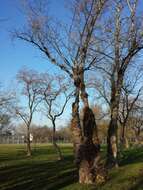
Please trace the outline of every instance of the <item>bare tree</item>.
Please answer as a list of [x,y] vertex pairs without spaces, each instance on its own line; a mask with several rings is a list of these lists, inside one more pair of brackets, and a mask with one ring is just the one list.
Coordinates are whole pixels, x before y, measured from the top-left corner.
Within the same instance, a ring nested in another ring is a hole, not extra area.
[[38,74],[34,71],[25,69],[20,71],[19,72],[17,75],[17,79],[20,84],[21,82],[22,87],[21,94],[25,99],[23,99],[24,101],[24,105],[15,105],[15,111],[16,115],[20,117],[23,121],[25,124],[27,131],[27,156],[31,156],[31,147],[30,142],[31,144],[30,137],[30,128],[33,117],[34,114],[38,106],[42,99],[41,100],[39,89],[40,81],[38,77]]
[[42,81],[41,86],[41,94],[42,94],[46,109],[46,115],[51,122],[52,124],[52,140],[54,147],[58,154],[59,160],[63,159],[63,157],[59,146],[57,145],[56,140],[56,122],[59,117],[62,116],[68,102],[72,96],[73,93],[68,90],[72,87],[70,87],[70,83],[65,82],[65,78],[62,76],[56,76],[54,77],[50,76],[46,73],[42,75],[41,80]]
[[15,96],[16,95],[12,92],[10,92],[3,90],[1,87],[0,92],[0,111],[1,113],[5,113],[8,112],[10,107],[14,100]]
[[[99,143],[97,133],[97,129],[93,112],[92,111],[89,106],[88,93],[87,95],[85,84],[85,72],[88,71],[94,62],[98,61],[95,52],[91,54],[90,48],[95,46],[95,43],[93,43],[94,33],[98,22],[102,14],[105,4],[106,0],[101,0],[97,1],[93,0],[90,1],[84,0],[80,1],[73,1],[72,10],[73,15],[72,20],[67,23],[65,28],[60,25],[55,25],[50,18],[46,13],[47,10],[45,5],[43,10],[41,5],[37,10],[34,5],[30,7],[30,13],[28,19],[28,29],[21,32],[17,31],[15,33],[16,37],[22,40],[26,41],[30,43],[44,53],[50,62],[54,65],[58,66],[61,70],[65,71],[68,75],[73,81],[75,88],[75,100],[72,106],[72,117],[71,128],[73,136],[74,145],[75,149],[75,160],[77,165],[79,169],[79,183],[93,183],[97,181],[100,182],[104,181],[103,173],[101,169],[98,168],[97,156],[99,153]],[[80,125],[79,110],[79,105],[80,97],[84,106],[83,129],[83,133]],[[97,137],[95,143],[92,142],[93,132],[94,127],[95,128]]]
[[[121,142],[125,148],[127,148],[129,147],[128,140],[126,136],[126,130],[128,121],[130,117],[130,115],[136,106],[136,102],[141,98],[142,92],[142,86],[139,86],[142,73],[139,71],[136,75],[134,71],[134,76],[132,76],[130,80],[129,77],[124,83],[122,89],[120,101],[119,110],[119,117],[118,119],[120,123],[122,129],[121,130]],[[127,78],[129,76],[125,77]]]
[[11,112],[11,108],[14,102],[15,98],[15,94],[13,92],[9,91],[5,91],[5,90],[1,88],[0,91],[0,130],[2,133],[3,128],[7,127],[10,123],[11,118],[12,116]]
[[120,1],[111,1],[113,6],[110,6],[110,12],[108,12],[108,18],[103,23],[99,38],[102,39],[102,43],[101,43],[96,51],[103,57],[102,62],[96,65],[96,69],[98,69],[106,74],[107,78],[105,78],[109,81],[111,92],[110,99],[109,103],[111,116],[110,122],[108,130],[107,144],[107,165],[110,167],[114,166],[118,166],[117,157],[118,153],[117,142],[118,118],[120,100],[123,83],[125,79],[125,76],[129,69],[134,70],[137,63],[138,63],[138,68],[141,64],[137,60],[140,52],[143,48],[142,21],[142,14],[139,14],[139,4],[138,0],[128,1]]
[[4,114],[0,114],[0,135],[2,133],[3,129],[7,127],[10,123],[10,117],[11,119],[10,115],[6,114],[2,113]]
[[135,136],[135,143],[138,144],[139,144],[140,140],[140,135],[143,130],[143,122],[142,115],[143,113],[142,100],[138,100],[135,105],[133,110],[131,111],[130,118],[128,122],[129,125],[134,132]]

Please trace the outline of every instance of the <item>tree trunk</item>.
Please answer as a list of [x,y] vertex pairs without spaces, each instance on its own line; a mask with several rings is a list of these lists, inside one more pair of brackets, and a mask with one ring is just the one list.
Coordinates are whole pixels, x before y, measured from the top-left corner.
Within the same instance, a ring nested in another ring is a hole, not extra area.
[[[85,90],[84,80],[83,71],[81,70],[80,69],[79,74],[78,82],[74,83],[79,85],[76,86],[77,90],[77,98],[76,105],[74,102],[73,107],[73,121],[75,125],[74,131],[75,131],[74,137],[79,144],[76,152],[76,163],[78,167],[79,171],[79,182],[83,184],[87,184],[100,183],[104,182],[105,180],[106,173],[104,168],[103,165],[99,164],[100,156],[99,158],[100,147],[98,137],[97,137],[94,145],[93,140],[93,131],[95,130],[97,136],[97,128],[93,112],[89,107],[88,100],[88,96]],[[81,129],[80,124],[78,107],[79,101],[79,92],[82,94],[80,94],[84,105],[83,114],[84,112],[83,121],[83,131],[82,136],[83,134],[83,138],[82,140],[81,133]],[[77,113],[77,117],[75,117],[75,113]]]
[[123,79],[123,72],[121,71],[117,73],[117,82],[115,79],[114,73],[113,76],[111,78],[111,97],[110,106],[111,114],[111,118],[108,129],[107,140],[107,161],[106,163],[107,167],[118,167],[118,162],[117,158],[118,154],[118,119],[118,113],[119,109],[120,97],[122,87]]
[[122,131],[121,138],[121,142],[124,148],[127,149],[129,148],[129,144],[128,140],[126,136],[126,126],[123,122],[122,127]]
[[118,166],[117,157],[118,150],[117,146],[118,142],[117,139],[118,123],[118,115],[119,99],[119,93],[118,95],[118,96],[117,96],[115,88],[113,86],[111,100],[111,106],[110,104],[111,110],[111,118],[108,129],[107,140],[107,160],[106,164],[108,168],[112,167],[116,167]]
[[118,167],[117,156],[118,151],[117,146],[117,132],[118,128],[117,119],[113,118],[111,118],[111,119],[108,130],[107,141],[107,167],[110,168],[116,166],[114,167]]
[[140,142],[140,128],[137,128],[137,131],[135,131],[135,137],[136,135],[135,142],[138,146]]
[[60,147],[59,147],[55,141],[53,141],[53,145],[56,150],[58,154],[58,160],[62,160],[63,158]]
[[129,142],[127,137],[125,137],[124,141],[125,141],[124,145],[125,149],[128,149],[129,147]]
[[75,100],[73,104],[72,105],[72,113],[71,128],[73,143],[74,147],[75,163],[78,163],[78,158],[77,153],[78,155],[78,150],[80,146],[81,145],[83,140],[82,135],[81,125],[80,123],[79,108],[79,90],[76,86],[75,95]]
[[94,115],[92,111],[89,107],[85,107],[84,109],[83,126],[83,134],[84,138],[83,142],[79,148],[78,155],[79,164],[78,162],[79,170],[79,182],[83,184],[104,183],[102,182],[105,182],[106,172],[102,164],[100,164],[100,157],[99,153],[100,151],[100,147],[99,142],[95,144],[93,142],[93,130],[96,126]]
[[53,128],[53,132],[52,139],[53,145],[58,155],[58,160],[62,160],[63,158],[60,148],[57,144],[56,141],[56,129],[55,120],[52,120]]
[[31,148],[30,135],[30,130],[28,125],[27,128],[27,156],[31,156]]

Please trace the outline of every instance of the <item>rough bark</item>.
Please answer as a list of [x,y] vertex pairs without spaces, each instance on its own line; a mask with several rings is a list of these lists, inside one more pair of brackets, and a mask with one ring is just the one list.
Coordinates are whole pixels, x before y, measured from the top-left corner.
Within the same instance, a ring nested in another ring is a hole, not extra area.
[[108,129],[107,142],[107,167],[118,167],[118,159],[117,161],[118,153],[118,138],[117,134],[118,130],[118,115],[119,107],[120,97],[123,80],[122,72],[121,74],[119,71],[118,75],[118,79],[116,83],[114,79],[115,78],[111,78],[112,81],[111,82],[112,86],[111,89],[111,101],[110,103],[111,117]]
[[79,90],[76,86],[75,95],[75,100],[73,104],[72,105],[72,113],[71,128],[72,135],[74,148],[75,159],[75,163],[79,162],[76,160],[78,159],[77,154],[79,147],[82,143],[83,139],[82,138],[82,133],[80,121],[79,110]]
[[[84,74],[82,68],[78,70],[77,70],[75,78],[76,79],[75,83],[76,87],[76,98],[74,103],[73,104],[73,115],[72,124],[71,124],[75,145],[76,149],[75,154],[76,152],[76,164],[78,168],[79,172],[79,182],[83,184],[87,184],[100,183],[104,182],[106,177],[106,172],[102,164],[99,163],[100,158],[99,154],[100,150],[100,147],[97,132],[97,128],[93,112],[89,107],[88,98],[88,94],[86,93],[84,81]],[[84,105],[83,114],[83,131],[81,131],[80,121],[79,116],[79,107],[78,109],[79,103],[79,94]],[[93,135],[94,129],[96,132],[96,139],[94,143],[93,141]]]
[[[81,80],[80,87],[81,94],[80,94],[82,102],[83,102],[84,106],[84,115],[83,120],[84,140],[87,138],[93,141],[93,131],[94,133],[94,145],[95,143],[98,147],[99,145],[98,131],[97,126],[95,121],[95,117],[93,112],[92,109],[90,109],[88,101],[88,95],[86,91],[84,79],[84,73],[82,69],[80,72],[80,76]],[[100,152],[100,149],[99,150]]]
[[117,145],[117,132],[118,128],[117,119],[115,118],[111,118],[111,119],[108,130],[107,141],[107,167],[110,167],[108,168],[112,167],[116,166],[116,167],[118,166],[117,157],[118,150]]
[[101,164],[100,163],[100,157],[99,153],[100,151],[100,147],[99,143],[94,144],[93,141],[93,131],[96,126],[94,115],[92,111],[89,107],[85,107],[84,109],[83,126],[83,143],[80,145],[78,153],[78,158],[79,164],[78,162],[79,170],[79,182],[83,184],[84,183],[86,184],[101,183],[105,182],[106,176],[107,174],[105,169],[103,165]]

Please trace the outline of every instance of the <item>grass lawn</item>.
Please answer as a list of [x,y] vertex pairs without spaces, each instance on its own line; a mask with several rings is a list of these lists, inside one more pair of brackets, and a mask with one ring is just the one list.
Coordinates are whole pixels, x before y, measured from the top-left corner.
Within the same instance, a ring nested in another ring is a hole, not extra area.
[[143,190],[143,148],[133,148],[125,152],[124,151],[120,160],[120,165],[119,169],[115,169],[109,172],[109,179],[107,183],[103,185],[98,187],[92,186],[85,186],[78,184],[77,180],[77,176],[76,169],[73,162],[72,146],[68,145],[61,145],[62,151],[65,157],[64,161],[57,161],[56,153],[51,145],[42,144],[40,145],[33,146],[33,155],[30,159],[25,156],[25,145],[0,145],[0,190],[95,190]]

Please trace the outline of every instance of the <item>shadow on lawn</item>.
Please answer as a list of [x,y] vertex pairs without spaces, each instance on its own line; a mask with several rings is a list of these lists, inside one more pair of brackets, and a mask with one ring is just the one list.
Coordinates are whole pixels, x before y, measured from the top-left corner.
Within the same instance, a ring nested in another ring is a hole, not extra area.
[[[142,178],[137,182],[139,183],[137,183],[131,188],[128,190],[142,190],[143,188],[143,179]],[[143,177],[143,176],[142,175],[142,177]]]
[[122,166],[126,165],[131,164],[142,162],[143,162],[143,147],[139,147],[141,148],[131,149],[124,151],[123,156],[123,157],[120,162],[121,167]]
[[73,158],[72,156],[66,156],[64,160],[64,161],[36,161],[32,162],[32,160],[29,162],[13,166],[6,167],[0,170],[0,179],[3,185],[1,187],[0,185],[0,189],[7,190],[23,190],[27,189],[28,190],[57,190],[70,184],[76,181],[77,177],[75,175],[75,169],[72,162]]
[[[0,156],[0,161],[2,164],[4,157],[6,161],[5,163],[6,165],[0,168],[0,189],[5,190],[58,190],[74,183],[77,181],[76,171],[75,167],[73,163],[72,148],[66,147],[62,148],[62,152],[63,152],[65,156],[63,161],[56,161],[55,156],[55,152],[51,146],[46,146],[42,147],[36,147],[35,151],[33,151],[33,157],[25,159],[24,148],[19,148],[16,152],[12,153],[7,156],[6,152],[3,152],[4,154]],[[143,148],[136,149],[130,150],[124,152],[121,160],[120,165],[124,166],[130,164],[141,162],[143,161]],[[143,189],[143,176],[141,171],[141,176],[137,180],[135,184],[131,188],[127,190],[134,190]],[[115,173],[109,181],[116,180],[121,173],[122,176],[122,170]],[[8,164],[10,160],[13,160],[12,164]],[[52,159],[47,156],[53,156]],[[23,158],[23,161],[19,160]]]

